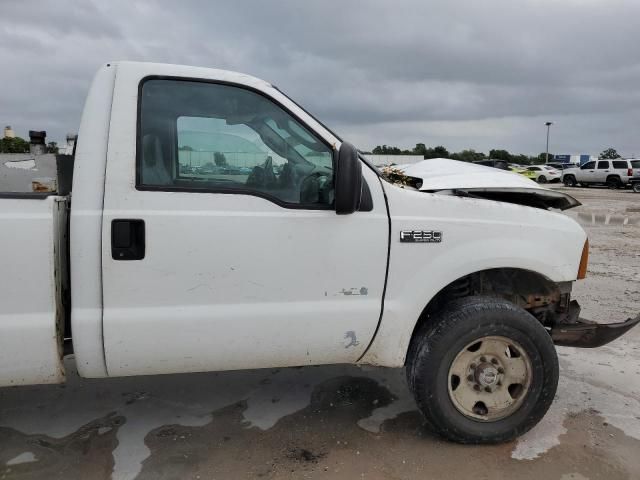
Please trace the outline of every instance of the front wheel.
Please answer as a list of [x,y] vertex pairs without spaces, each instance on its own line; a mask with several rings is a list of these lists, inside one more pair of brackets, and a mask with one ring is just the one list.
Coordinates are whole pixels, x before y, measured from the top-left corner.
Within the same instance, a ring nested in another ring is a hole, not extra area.
[[577,184],[575,177],[572,175],[566,175],[563,180],[564,185],[568,187],[575,187]]
[[542,175],[538,177],[537,182],[541,184],[546,184],[547,182],[547,180],[545,176]]
[[538,423],[548,410],[556,392],[559,374],[557,355],[549,334],[531,314],[511,303],[497,298],[476,296],[465,298],[452,302],[437,314],[437,320],[427,323],[416,333],[407,360],[407,376],[418,406],[434,430],[447,439],[461,443],[497,443],[509,441],[521,435]]

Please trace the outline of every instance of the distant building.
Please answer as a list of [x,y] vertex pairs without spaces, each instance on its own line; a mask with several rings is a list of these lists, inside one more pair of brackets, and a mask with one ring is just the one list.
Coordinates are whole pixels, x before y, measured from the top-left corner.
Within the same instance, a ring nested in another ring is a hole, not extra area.
[[15,138],[15,133],[12,128],[11,126],[5,126],[4,131],[4,138]]
[[47,153],[46,144],[46,131],[37,131],[29,130],[30,146],[30,154],[35,155],[42,155]]
[[[46,136],[46,131],[37,131],[29,130],[30,144],[30,153],[34,155],[41,155],[47,153]],[[69,132],[66,136],[66,143],[58,146],[58,153],[64,155],[72,155],[75,145],[77,139],[77,135]],[[10,125],[4,127],[4,138],[16,138],[15,132]]]

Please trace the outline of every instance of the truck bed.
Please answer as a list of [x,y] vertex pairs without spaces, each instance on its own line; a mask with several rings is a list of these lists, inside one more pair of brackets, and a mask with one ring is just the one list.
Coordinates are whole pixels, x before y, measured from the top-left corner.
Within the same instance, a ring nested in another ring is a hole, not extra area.
[[64,292],[67,275],[67,202],[67,197],[48,194],[28,193],[12,194],[2,193],[0,197],[0,250],[2,254],[2,274],[0,278],[0,355],[0,386],[28,384],[59,383],[65,380],[62,360],[62,331],[65,319]]

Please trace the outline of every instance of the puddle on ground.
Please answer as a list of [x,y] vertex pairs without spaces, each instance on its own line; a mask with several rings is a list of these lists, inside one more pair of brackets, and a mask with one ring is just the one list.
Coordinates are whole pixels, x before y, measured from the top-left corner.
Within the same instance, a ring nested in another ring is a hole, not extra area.
[[584,226],[635,226],[640,225],[640,215],[630,214],[619,214],[582,212],[564,212],[569,216],[575,219],[579,223]]
[[[594,457],[606,466],[607,480],[631,477],[626,469],[633,467],[636,477],[640,477],[640,459],[632,454],[618,465],[602,445],[611,444],[612,451],[628,444],[629,451],[640,448],[640,442],[629,437],[640,437],[640,418],[633,418],[640,406],[626,373],[615,373],[619,366],[638,369],[637,359],[624,354],[624,344],[615,356],[605,350],[600,356],[562,349],[563,376],[555,403],[539,426],[515,442],[506,445],[475,447],[453,445],[430,434],[406,387],[403,370],[338,365],[331,366],[98,380],[83,380],[71,375],[69,386],[22,387],[0,391],[0,475],[7,473],[7,478],[197,478],[234,478],[233,472],[243,472],[243,477],[291,478],[308,471],[331,471],[336,478],[353,478],[365,473],[380,478],[417,478],[432,473],[436,463],[442,478],[447,478],[445,466],[453,470],[463,457],[480,465],[489,461],[503,472],[520,473],[523,460],[536,475],[549,475],[550,462],[566,472],[588,473],[585,469],[576,470],[558,451],[579,459],[588,468],[595,468]],[[590,444],[566,442],[578,428],[589,431]],[[27,451],[37,458],[36,462],[6,465],[12,459]],[[465,465],[460,471],[472,475]]]

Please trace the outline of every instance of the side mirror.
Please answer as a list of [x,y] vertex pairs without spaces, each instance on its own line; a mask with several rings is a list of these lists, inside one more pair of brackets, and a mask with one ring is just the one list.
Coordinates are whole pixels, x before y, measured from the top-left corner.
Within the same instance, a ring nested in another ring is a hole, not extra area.
[[335,167],[335,207],[336,213],[340,215],[352,213],[359,209],[362,193],[362,167],[357,150],[354,146],[349,143],[343,142],[339,150]]

